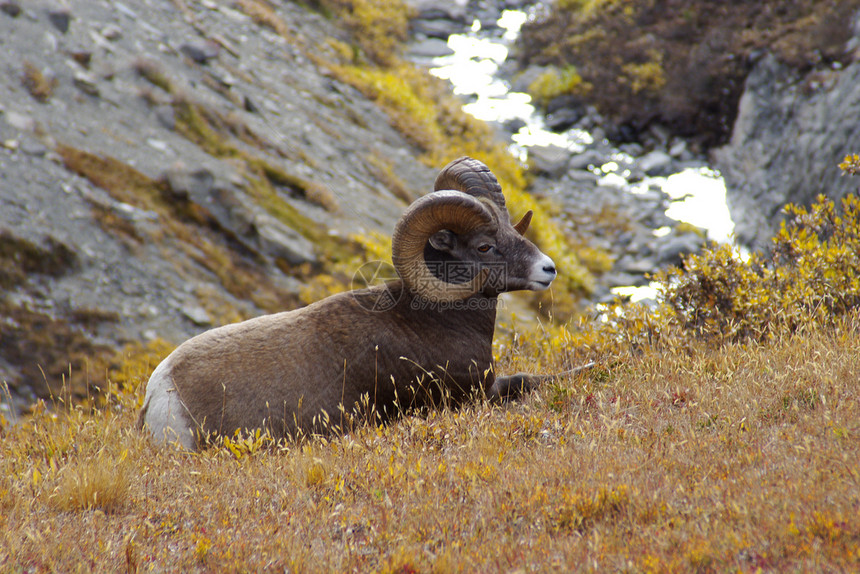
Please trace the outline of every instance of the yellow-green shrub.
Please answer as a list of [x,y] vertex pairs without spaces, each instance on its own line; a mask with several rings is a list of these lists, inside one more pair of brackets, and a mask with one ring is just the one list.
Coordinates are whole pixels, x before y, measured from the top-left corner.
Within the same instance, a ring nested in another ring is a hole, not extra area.
[[403,43],[407,39],[409,17],[411,13],[410,7],[401,0],[321,0],[317,3],[345,23],[358,47],[372,61],[381,65],[388,65],[396,62]]
[[528,86],[527,91],[538,105],[545,107],[550,101],[559,96],[568,94],[579,95],[587,93],[592,86],[584,81],[578,72],[576,66],[568,65],[560,69],[553,67],[542,73]]
[[809,321],[826,324],[860,305],[860,199],[851,195],[841,201],[841,209],[831,200],[820,196],[810,208],[789,205],[786,209],[791,218],[773,238],[771,254],[767,256],[756,253],[745,259],[737,250],[725,245],[713,246],[685,260],[683,269],[675,268],[659,274],[657,278],[662,284],[666,301],[681,325],[705,337],[723,340],[766,339],[776,331],[796,330]]

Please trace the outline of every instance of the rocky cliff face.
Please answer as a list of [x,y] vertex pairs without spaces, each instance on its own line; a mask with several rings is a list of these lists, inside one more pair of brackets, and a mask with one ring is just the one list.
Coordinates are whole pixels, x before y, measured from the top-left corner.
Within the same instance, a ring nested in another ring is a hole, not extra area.
[[393,128],[385,112],[350,86],[336,80],[323,64],[333,39],[346,37],[338,22],[300,3],[233,2],[166,0],[89,1],[69,3],[0,1],[0,381],[8,383],[25,402],[35,395],[56,394],[61,385],[82,396],[85,384],[101,384],[105,368],[90,361],[109,356],[126,342],[162,338],[175,343],[213,325],[299,305],[301,290],[316,272],[359,251],[352,234],[389,233],[406,203],[431,188],[435,171],[418,162],[412,144]]
[[729,205],[736,224],[736,236],[742,244],[762,247],[779,227],[785,203],[809,204],[819,193],[837,199],[858,191],[856,179],[843,177],[838,165],[846,155],[860,150],[860,124],[856,120],[860,115],[860,62],[801,75],[769,55],[761,59],[747,78],[730,142],[713,153],[715,163],[725,178]]

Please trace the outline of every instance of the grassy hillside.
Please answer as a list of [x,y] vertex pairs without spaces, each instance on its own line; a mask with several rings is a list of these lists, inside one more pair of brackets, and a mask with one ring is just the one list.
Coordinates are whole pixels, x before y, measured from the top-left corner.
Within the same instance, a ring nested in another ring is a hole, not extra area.
[[606,309],[602,319],[522,331],[513,326],[495,341],[500,371],[560,372],[592,360],[596,364],[544,387],[520,403],[499,409],[478,399],[468,408],[409,414],[387,426],[359,425],[345,436],[274,443],[261,436],[228,438],[197,455],[154,447],[133,428],[146,377],[169,348],[159,344],[127,349],[123,366],[110,372],[106,401],[72,406],[61,396],[15,425],[3,420],[0,462],[0,568],[5,571],[138,571],[447,572],[554,570],[657,572],[851,571],[860,568],[860,399],[857,392],[860,369],[860,202],[852,198],[837,206],[824,200],[809,209],[793,208],[794,221],[774,239],[773,257],[745,257],[716,246],[661,277],[664,303],[656,310],[622,305]]

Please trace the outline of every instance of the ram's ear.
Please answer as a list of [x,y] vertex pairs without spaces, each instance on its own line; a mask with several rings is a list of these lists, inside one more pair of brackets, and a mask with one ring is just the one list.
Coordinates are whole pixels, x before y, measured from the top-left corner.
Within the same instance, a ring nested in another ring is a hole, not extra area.
[[451,253],[455,247],[457,242],[457,237],[451,230],[442,230],[435,233],[429,238],[429,242],[432,247],[437,250],[443,252]]
[[514,224],[514,228],[521,236],[525,234],[530,224],[533,215],[533,211],[529,210],[515,226]]

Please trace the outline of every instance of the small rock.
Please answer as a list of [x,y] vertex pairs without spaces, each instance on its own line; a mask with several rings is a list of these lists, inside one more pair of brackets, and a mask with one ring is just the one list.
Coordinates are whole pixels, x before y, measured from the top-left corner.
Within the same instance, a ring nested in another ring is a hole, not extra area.
[[171,151],[167,143],[163,141],[151,138],[147,138],[146,142],[150,147],[159,151],[166,152]]
[[122,28],[116,24],[111,23],[106,26],[101,30],[100,34],[106,39],[110,41],[115,41],[121,38],[123,34]]
[[17,2],[9,0],[0,1],[0,11],[1,11],[14,18],[19,16],[21,14],[22,10],[20,6]]
[[561,132],[571,127],[581,120],[586,115],[586,109],[581,99],[573,95],[567,94],[552,99],[547,105],[547,110],[546,120],[547,126],[554,131]]
[[413,34],[430,38],[444,39],[447,43],[448,36],[462,31],[463,25],[446,19],[418,19],[410,22],[410,27]]
[[586,169],[571,169],[566,173],[566,178],[570,179],[573,182],[579,184],[587,184],[596,185],[600,178],[599,176]]
[[674,158],[679,159],[686,159],[682,156],[688,155],[687,145],[685,141],[678,138],[672,145],[669,150],[669,155]]
[[598,167],[606,163],[607,158],[601,151],[591,149],[576,155],[570,160],[569,167],[572,170],[584,170],[589,168],[589,166],[594,166]]
[[673,160],[671,156],[662,150],[653,150],[638,160],[639,167],[649,176],[667,176],[675,172],[672,168]]
[[519,132],[522,128],[527,127],[527,123],[523,119],[519,118],[513,118],[503,123],[503,127],[507,132],[511,134],[515,134]]
[[558,179],[568,171],[568,167],[571,159],[571,152],[564,148],[553,145],[547,146],[534,146],[529,149],[529,156],[532,160],[532,164],[537,173],[546,175],[551,178]]
[[255,217],[254,226],[257,232],[257,238],[263,251],[276,259],[282,259],[290,265],[299,265],[304,263],[313,262],[317,260],[313,250],[313,245],[292,229],[267,214],[260,213]]
[[410,5],[413,9],[417,19],[433,20],[440,19],[455,21],[463,23],[466,21],[466,2],[441,2],[438,0],[406,0],[406,3]]
[[236,85],[238,81],[234,76],[228,73],[218,73],[208,72],[210,77],[221,85],[226,88],[230,88]]
[[633,157],[637,157],[643,154],[644,150],[642,145],[638,143],[634,143],[625,143],[619,146],[620,151],[629,155]]
[[213,173],[207,169],[203,168],[196,171],[192,172],[179,168],[174,168],[169,170],[163,175],[163,179],[167,182],[170,193],[177,199],[186,200],[192,199],[204,202],[211,195],[215,182],[215,177]]
[[31,132],[35,130],[36,126],[36,122],[31,116],[12,111],[10,111],[5,114],[6,122],[12,127],[20,131],[27,132]]
[[633,274],[622,272],[611,272],[605,274],[600,277],[600,283],[607,285],[611,288],[616,287],[637,286],[641,285],[644,278],[641,274]]
[[454,53],[452,49],[448,46],[446,41],[435,38],[428,38],[409,45],[408,50],[410,56],[416,58],[433,58],[447,56]]
[[74,72],[73,84],[86,94],[97,97],[99,96],[99,91],[97,83],[97,80],[93,74],[82,70],[78,70]]
[[65,8],[51,9],[47,13],[49,20],[54,26],[56,28],[64,34],[68,32],[70,26],[71,14],[69,10]]
[[39,142],[30,140],[25,140],[21,145],[20,149],[24,154],[36,157],[43,157],[47,154],[48,150],[46,146]]
[[164,127],[171,130],[175,129],[176,121],[174,108],[170,105],[160,105],[155,108],[155,114],[159,123]]
[[2,147],[8,150],[12,151],[16,151],[19,147],[19,142],[14,139],[10,139],[2,141]]
[[545,118],[546,125],[551,130],[558,133],[565,131],[577,123],[584,116],[579,110],[568,108],[563,108],[552,113],[548,113]]
[[190,305],[184,305],[181,310],[182,314],[189,319],[196,325],[201,326],[206,326],[211,325],[212,321],[207,311],[200,306],[188,304]]
[[251,113],[259,113],[259,109],[257,106],[249,96],[245,95],[243,99],[243,106],[245,110]]
[[81,49],[76,49],[69,52],[69,54],[74,61],[86,69],[89,69],[92,59],[92,51]]
[[219,55],[220,47],[217,43],[209,41],[196,41],[188,43],[182,44],[179,49],[184,54],[198,64],[205,64],[210,60],[215,58]]
[[653,272],[657,267],[657,263],[653,260],[649,258],[639,259],[634,259],[630,257],[625,257],[616,265],[622,272],[630,274],[641,275]]

